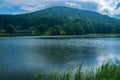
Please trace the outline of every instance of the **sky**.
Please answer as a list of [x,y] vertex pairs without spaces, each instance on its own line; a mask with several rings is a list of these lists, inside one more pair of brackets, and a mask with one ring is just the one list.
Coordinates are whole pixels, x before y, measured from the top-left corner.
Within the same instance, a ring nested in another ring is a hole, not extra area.
[[32,12],[44,9],[51,7],[58,6],[66,6],[75,8],[79,8],[80,9],[93,11],[98,12],[102,14],[110,16],[115,18],[119,18],[120,20],[120,0],[0,0],[0,14],[20,14]]

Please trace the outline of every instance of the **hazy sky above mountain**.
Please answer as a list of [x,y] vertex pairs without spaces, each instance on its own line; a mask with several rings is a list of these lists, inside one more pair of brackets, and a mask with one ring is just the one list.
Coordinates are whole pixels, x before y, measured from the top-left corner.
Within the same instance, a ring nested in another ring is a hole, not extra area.
[[57,6],[65,6],[77,8],[87,10],[99,12],[99,13],[108,15],[113,17],[120,18],[120,0],[0,0],[0,14],[18,14],[31,12],[43,9],[50,7]]

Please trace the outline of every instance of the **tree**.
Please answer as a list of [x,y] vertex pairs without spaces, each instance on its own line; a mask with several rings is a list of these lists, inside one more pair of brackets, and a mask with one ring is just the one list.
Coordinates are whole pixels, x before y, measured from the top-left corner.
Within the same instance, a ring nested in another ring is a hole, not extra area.
[[114,28],[111,32],[111,34],[116,34],[117,32],[116,28],[115,30]]
[[6,27],[6,33],[11,34],[15,34],[16,28],[12,25],[10,25]]
[[85,30],[84,32],[85,29],[84,28],[85,26],[83,22],[82,23],[80,19],[79,21],[77,20],[71,20],[73,21],[69,21],[64,24],[64,29],[67,35],[79,35],[84,34]]
[[49,27],[48,34],[51,35],[60,35],[60,32],[59,28],[55,27],[51,27],[50,29]]
[[0,29],[3,29],[3,26],[0,22]]
[[60,29],[60,35],[66,35],[66,32],[62,29]]
[[46,24],[39,24],[41,25],[37,26],[37,32],[41,33],[39,34],[44,34],[48,29],[48,25]]

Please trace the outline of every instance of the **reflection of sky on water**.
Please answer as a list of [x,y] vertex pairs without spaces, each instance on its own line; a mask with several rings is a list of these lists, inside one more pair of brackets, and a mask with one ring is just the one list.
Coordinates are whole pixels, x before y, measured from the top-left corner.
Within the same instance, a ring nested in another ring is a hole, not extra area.
[[109,53],[109,55],[99,56],[97,57],[98,63],[99,66],[103,64],[102,63],[106,60],[111,60],[111,62],[115,63],[119,63],[120,65],[120,55],[112,54],[114,53]]
[[4,65],[0,65],[0,67],[2,67],[0,70],[0,72],[2,68],[4,68],[4,74],[13,74],[13,75],[17,73],[19,74],[23,74],[24,76],[28,74],[32,74],[33,75],[38,72],[48,72],[56,70],[65,70],[69,68],[73,69],[77,67],[82,63],[87,66],[100,65],[102,64],[104,60],[109,59],[113,59],[113,61],[118,60],[116,61],[120,61],[120,53],[119,55],[120,49],[120,38],[72,38],[66,39],[68,38],[63,38],[41,39],[38,37],[32,37],[34,38],[26,37],[13,37],[9,38],[0,38],[0,63]]
[[103,40],[102,44],[103,43],[105,43],[100,46],[99,45],[97,46],[101,47],[101,50],[99,56],[97,56],[98,65],[101,65],[104,61],[109,60],[111,60],[114,64],[116,62],[120,63],[120,39],[118,38],[112,38],[108,39]]

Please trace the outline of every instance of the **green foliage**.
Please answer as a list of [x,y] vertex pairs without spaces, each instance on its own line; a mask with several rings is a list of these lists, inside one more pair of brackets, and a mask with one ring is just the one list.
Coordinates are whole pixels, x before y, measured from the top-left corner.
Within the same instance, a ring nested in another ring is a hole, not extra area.
[[51,27],[50,29],[49,27],[48,34],[51,35],[60,35],[60,29],[57,27]]
[[12,25],[10,25],[6,27],[6,33],[13,34],[15,34],[16,28]]
[[60,31],[60,35],[66,35],[66,33],[62,28]]
[[101,80],[119,80],[120,78],[119,74],[120,76],[120,65],[116,64],[104,63],[97,71],[96,75],[96,79],[100,78],[98,79]]
[[[19,15],[0,15],[0,26],[2,26],[1,29],[7,29],[10,24],[13,24],[11,25],[16,26],[16,29],[23,30],[31,29],[36,31],[36,34],[42,35],[48,33],[50,35],[74,35],[91,34],[102,34],[100,33],[108,34],[112,34],[110,33],[116,34],[120,33],[120,20],[115,19],[108,16],[104,15],[94,12],[84,10],[76,9],[67,7],[63,7],[59,6],[57,7],[49,8],[44,10],[38,11],[31,13]],[[10,34],[14,32],[14,30],[12,31],[7,31],[7,33],[11,33]]]
[[82,80],[82,70],[81,72],[82,64],[79,68],[78,70],[77,68],[77,71],[75,75],[75,80]]
[[[64,28],[63,29],[65,30],[66,34],[73,35],[79,35],[84,34],[85,31],[84,30],[85,25],[84,27],[85,23],[83,23],[80,21],[73,20],[68,22],[67,21],[64,25]],[[86,25],[86,27],[87,27],[87,26]]]
[[[72,73],[68,72],[64,72],[60,73],[58,72],[54,72],[50,74],[43,74],[45,75],[41,74],[37,75],[33,80],[119,80],[120,78],[120,64],[119,66],[116,62],[116,64],[111,64],[113,63],[105,62],[107,63],[103,63],[100,67],[96,68],[89,68],[88,66],[87,70],[81,68],[85,68],[81,66],[83,65],[81,65],[77,71],[76,71],[74,76]],[[73,76],[73,77],[71,76],[72,74]]]
[[0,22],[0,30],[3,29],[3,26]]
[[40,25],[35,28],[37,28],[37,32],[41,33],[39,34],[44,34],[48,29],[48,25],[46,24],[40,24]]
[[49,74],[39,74],[38,76],[34,76],[36,77],[32,80],[71,80],[71,76],[70,72],[59,73],[57,72],[53,72]]

